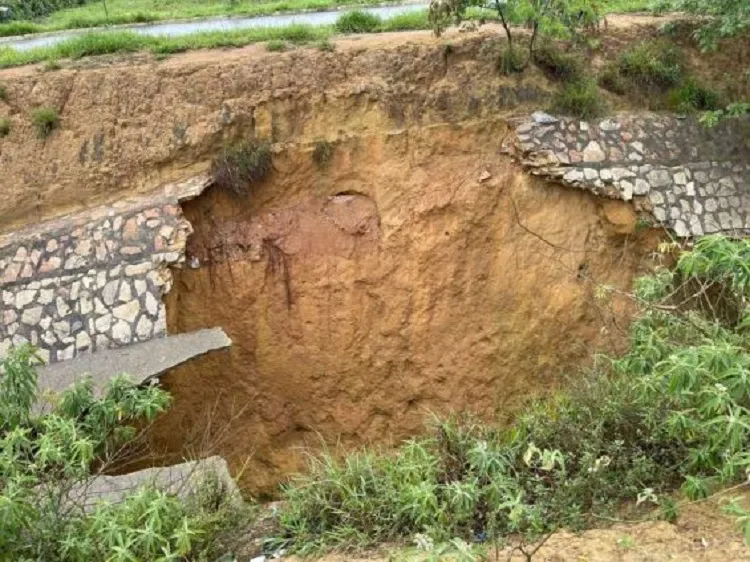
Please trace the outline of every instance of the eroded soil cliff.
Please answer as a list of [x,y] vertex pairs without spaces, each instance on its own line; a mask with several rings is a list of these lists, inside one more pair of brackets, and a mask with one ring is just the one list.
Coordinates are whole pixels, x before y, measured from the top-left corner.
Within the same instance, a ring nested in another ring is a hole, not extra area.
[[274,158],[274,175],[243,200],[215,190],[185,205],[186,216],[197,230],[189,240],[187,260],[200,267],[178,271],[166,301],[170,333],[221,325],[235,342],[230,351],[197,360],[169,374],[167,385],[179,397],[175,409],[158,429],[159,440],[175,451],[193,426],[204,427],[208,403],[217,422],[233,424],[223,449],[239,464],[243,455],[254,453],[246,479],[254,491],[271,493],[282,475],[300,466],[301,446],[318,446],[320,438],[349,445],[390,442],[420,431],[429,414],[469,409],[487,418],[508,416],[519,401],[558,384],[563,374],[586,362],[593,349],[616,344],[625,325],[614,325],[612,313],[621,318],[627,303],[617,300],[613,311],[596,303],[593,280],[625,289],[645,263],[654,237],[635,234],[635,214],[627,203],[601,200],[582,192],[557,188],[528,177],[499,150],[508,128],[502,119],[447,124],[358,137],[337,144],[331,164],[322,170],[313,162],[311,146],[291,145]]
[[[147,58],[86,62],[54,74],[25,69],[4,72],[13,131],[0,145],[3,178],[0,229],[6,230],[75,209],[147,192],[166,182],[189,178],[208,169],[212,157],[229,140],[254,136],[273,140],[273,169],[269,177],[240,198],[213,188],[181,207],[195,232],[189,237],[185,269],[174,269],[174,282],[166,300],[168,333],[222,326],[234,341],[231,350],[204,357],[171,372],[164,381],[175,397],[174,409],[154,427],[155,450],[176,457],[210,447],[228,457],[250,492],[273,496],[279,480],[302,464],[302,447],[340,442],[346,445],[386,444],[420,431],[428,414],[469,409],[486,418],[506,420],[522,400],[553,388],[588,361],[593,350],[618,348],[627,327],[628,299],[597,300],[597,283],[627,291],[635,275],[647,268],[659,234],[638,228],[634,206],[528,176],[503,150],[510,118],[544,108],[554,87],[534,68],[518,79],[499,76],[495,67],[498,43],[482,34],[436,41],[426,33],[345,41],[335,53],[309,49],[269,55],[257,47],[225,53],[197,53],[160,62]],[[27,113],[39,104],[56,106],[62,117],[62,128],[46,140],[35,139]],[[330,161],[316,161],[312,154],[322,140],[332,148]],[[615,29],[606,41],[624,42],[633,31]]]

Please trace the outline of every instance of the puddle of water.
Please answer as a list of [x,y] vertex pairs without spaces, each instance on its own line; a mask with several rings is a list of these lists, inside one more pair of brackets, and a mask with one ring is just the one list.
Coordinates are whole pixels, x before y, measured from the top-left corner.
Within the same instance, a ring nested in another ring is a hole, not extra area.
[[[198,32],[227,31],[255,28],[263,28],[284,27],[292,24],[329,25],[334,24],[343,12],[339,10],[252,17],[228,18],[220,18],[196,21],[117,26],[113,28],[101,28],[101,31],[113,29],[151,36],[180,36]],[[8,47],[23,51],[39,47],[51,46],[67,39],[93,31],[99,31],[99,29],[84,29],[80,30],[68,30],[20,39],[8,38],[0,39],[0,48]],[[391,6],[366,7],[358,9],[386,19],[397,15],[424,10],[429,5],[425,2]]]

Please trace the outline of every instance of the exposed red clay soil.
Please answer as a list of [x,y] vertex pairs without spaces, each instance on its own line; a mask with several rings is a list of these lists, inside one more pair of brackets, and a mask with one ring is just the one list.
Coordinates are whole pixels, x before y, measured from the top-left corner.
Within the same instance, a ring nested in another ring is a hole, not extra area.
[[556,386],[564,375],[586,363],[593,350],[621,344],[628,302],[615,300],[611,309],[597,304],[591,279],[627,290],[635,274],[644,269],[657,238],[649,233],[635,234],[636,215],[627,203],[601,200],[580,191],[558,188],[526,176],[500,149],[508,128],[502,119],[408,129],[338,142],[331,163],[321,170],[311,158],[312,147],[289,146],[275,157],[273,175],[242,199],[214,189],[183,207],[196,231],[188,241],[188,261],[202,266],[175,272],[175,285],[166,300],[170,333],[221,325],[235,343],[229,351],[198,359],[171,372],[166,385],[177,397],[174,409],[157,429],[158,444],[177,452],[195,427],[205,427],[206,404],[213,405],[214,427],[233,422],[220,450],[238,467],[252,454],[243,482],[251,492],[273,495],[280,478],[302,467],[302,447],[318,447],[321,439],[350,446],[372,443],[387,444],[421,431],[428,413],[469,409],[488,419],[508,419],[515,407],[528,397]]

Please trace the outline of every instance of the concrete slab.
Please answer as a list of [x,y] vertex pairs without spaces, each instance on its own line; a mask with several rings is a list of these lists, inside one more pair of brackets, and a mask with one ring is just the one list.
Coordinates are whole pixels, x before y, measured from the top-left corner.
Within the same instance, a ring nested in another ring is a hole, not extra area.
[[52,364],[39,368],[39,384],[40,396],[46,391],[60,393],[72,384],[89,376],[93,379],[95,395],[100,396],[108,381],[118,374],[127,374],[140,383],[159,376],[171,368],[210,351],[228,348],[233,343],[221,328],[212,328],[189,333],[154,339],[122,348],[106,350],[91,354],[82,354],[71,360]]
[[88,512],[99,502],[118,503],[128,495],[144,487],[154,488],[182,498],[186,498],[196,493],[201,485],[215,483],[219,485],[218,490],[226,500],[241,502],[242,498],[238,487],[231,475],[226,462],[222,457],[215,456],[205,459],[186,462],[172,466],[150,468],[123,475],[114,476],[102,475],[96,476],[81,484],[74,486],[69,493],[68,499],[76,505],[81,506]]

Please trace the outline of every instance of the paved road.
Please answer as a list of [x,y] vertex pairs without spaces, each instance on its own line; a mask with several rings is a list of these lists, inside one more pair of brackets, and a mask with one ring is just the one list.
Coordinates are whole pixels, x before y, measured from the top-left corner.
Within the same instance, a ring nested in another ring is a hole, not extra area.
[[[180,36],[198,32],[217,31],[229,31],[242,29],[283,27],[292,24],[327,25],[334,24],[341,14],[342,10],[327,11],[252,17],[218,18],[188,21],[116,26],[108,28],[94,28],[70,30],[19,37],[0,38],[0,48],[9,47],[19,50],[24,50],[53,45],[70,38],[94,31],[99,32],[111,29],[122,31],[131,31],[138,34],[153,36]],[[385,19],[401,14],[424,10],[429,4],[424,0],[411,3],[399,5],[357,8]]]

